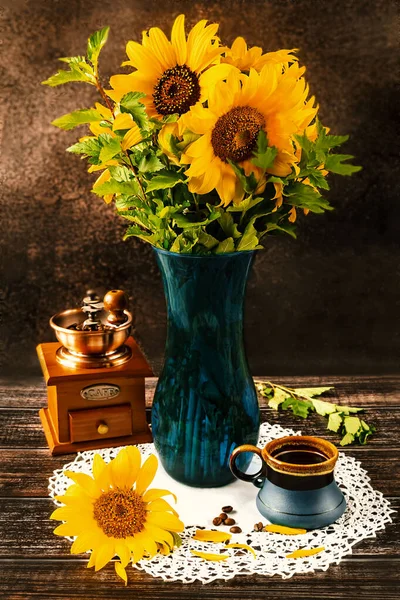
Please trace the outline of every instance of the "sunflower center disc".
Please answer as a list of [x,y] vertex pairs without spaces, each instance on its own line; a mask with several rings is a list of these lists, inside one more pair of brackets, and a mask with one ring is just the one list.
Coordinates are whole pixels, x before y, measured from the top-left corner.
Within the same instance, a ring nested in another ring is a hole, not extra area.
[[162,115],[177,114],[181,115],[189,110],[200,98],[200,87],[197,75],[185,65],[177,65],[174,67],[166,70],[156,83],[153,94],[154,103],[158,113]]
[[95,502],[93,515],[99,526],[107,536],[115,538],[125,538],[134,535],[142,530],[146,517],[145,503],[143,502],[142,497],[132,490],[113,490],[102,494]]
[[253,151],[256,145],[258,133],[265,125],[265,120],[263,116],[257,109],[247,106],[239,106],[233,108],[228,112],[217,120],[211,135],[211,142],[215,153],[219,158],[225,162],[229,160],[236,162],[243,161],[251,157]]

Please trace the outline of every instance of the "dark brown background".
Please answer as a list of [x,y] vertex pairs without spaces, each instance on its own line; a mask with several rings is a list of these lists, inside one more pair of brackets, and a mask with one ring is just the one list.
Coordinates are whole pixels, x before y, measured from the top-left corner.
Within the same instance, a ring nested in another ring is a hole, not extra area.
[[302,63],[307,64],[310,87],[320,103],[320,118],[336,133],[352,135],[344,151],[355,155],[365,169],[351,178],[332,177],[330,199],[337,210],[327,215],[303,218],[297,242],[287,238],[270,238],[264,251],[259,253],[249,285],[246,312],[246,340],[253,374],[381,373],[397,371],[400,346],[399,319],[400,298],[399,197],[399,150],[395,106],[399,104],[398,87],[399,16],[395,0],[254,0],[240,1],[68,0],[13,0],[2,11],[3,29],[1,89],[5,96],[0,251],[1,361],[3,374],[39,372],[35,354],[36,343],[52,339],[47,320],[55,312],[77,304],[88,286],[125,288],[133,299],[137,333],[152,363],[160,367],[165,334],[165,308],[160,279],[150,247],[138,241],[121,242],[124,226],[107,206],[90,194],[92,178],[78,158],[64,152],[75,139],[76,132],[60,132],[49,124],[56,117],[77,108],[89,107],[96,100],[93,88],[78,83],[52,90],[39,84],[58,69],[57,57],[82,54],[89,34],[102,26],[111,25],[110,39],[100,61],[105,79],[119,70],[127,40],[139,38],[142,30],[156,24],[169,31],[175,16],[184,11],[191,26],[200,18],[220,21],[223,41],[229,43],[241,33],[251,45],[262,45],[265,50],[298,47]]

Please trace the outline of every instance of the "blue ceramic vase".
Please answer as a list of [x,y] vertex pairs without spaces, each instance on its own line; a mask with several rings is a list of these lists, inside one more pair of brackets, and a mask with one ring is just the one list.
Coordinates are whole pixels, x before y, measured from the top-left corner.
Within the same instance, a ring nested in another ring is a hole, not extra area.
[[[241,444],[253,444],[257,442],[259,427],[259,409],[256,391],[249,371],[243,343],[243,306],[246,283],[254,252],[244,252],[207,256],[180,254],[154,249],[162,275],[167,305],[168,323],[164,365],[155,393],[152,411],[152,429],[155,446],[165,470],[175,479],[191,486],[204,487],[223,486],[234,479],[229,466],[229,457],[234,448]],[[252,457],[246,457],[240,467],[246,467]]]

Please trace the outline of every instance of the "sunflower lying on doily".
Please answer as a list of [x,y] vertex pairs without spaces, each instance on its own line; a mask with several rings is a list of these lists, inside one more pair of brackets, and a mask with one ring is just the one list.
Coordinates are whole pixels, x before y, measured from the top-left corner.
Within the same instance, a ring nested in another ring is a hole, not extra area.
[[168,554],[182,542],[177,532],[183,531],[184,525],[173,508],[163,497],[170,495],[177,499],[172,492],[164,489],[148,489],[155,476],[158,466],[158,460],[155,455],[150,455],[141,467],[141,453],[135,445],[121,450],[107,465],[99,453],[94,456],[92,469],[93,477],[86,474],[66,471],[66,475],[74,482],[63,496],[57,496],[56,500],[66,505],[55,510],[49,518],[65,521],[53,531],[58,536],[77,536],[71,547],[71,553],[76,554],[91,551],[87,568],[94,567],[97,572],[116,556],[120,559],[114,563],[117,574],[127,583],[126,567],[130,562],[135,563],[144,558],[153,558],[157,553]]

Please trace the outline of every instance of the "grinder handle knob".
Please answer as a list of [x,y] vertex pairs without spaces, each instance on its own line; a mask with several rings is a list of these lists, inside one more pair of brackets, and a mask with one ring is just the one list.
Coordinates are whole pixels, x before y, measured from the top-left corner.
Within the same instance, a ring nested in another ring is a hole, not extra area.
[[124,312],[128,305],[128,299],[124,291],[120,290],[110,290],[105,296],[103,301],[105,310],[110,312],[107,321],[111,324],[115,325],[119,325],[123,323],[128,319]]

